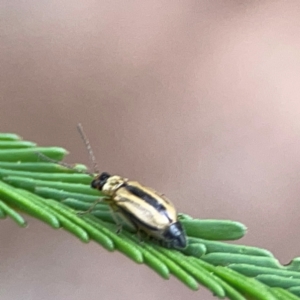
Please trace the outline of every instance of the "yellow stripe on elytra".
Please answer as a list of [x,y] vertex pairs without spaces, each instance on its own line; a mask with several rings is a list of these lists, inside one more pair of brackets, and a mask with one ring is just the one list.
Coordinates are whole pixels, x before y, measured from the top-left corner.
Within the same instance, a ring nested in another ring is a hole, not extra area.
[[132,194],[124,188],[120,188],[116,193],[114,199],[116,204],[124,209],[136,217],[141,221],[146,224],[152,227],[159,229],[163,228],[170,223],[170,222],[166,215],[165,215],[160,212],[155,208],[142,199]]

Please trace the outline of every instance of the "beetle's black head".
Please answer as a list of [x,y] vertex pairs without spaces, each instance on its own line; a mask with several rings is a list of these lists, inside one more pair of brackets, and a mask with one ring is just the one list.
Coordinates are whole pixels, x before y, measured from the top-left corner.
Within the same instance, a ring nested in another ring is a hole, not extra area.
[[182,226],[180,222],[177,221],[169,226],[167,230],[164,234],[164,238],[165,237],[168,244],[173,248],[185,248],[187,245],[186,235]]
[[107,181],[107,179],[112,175],[108,174],[110,173],[104,172],[102,173],[94,179],[91,183],[91,187],[95,189],[102,190],[103,187]]

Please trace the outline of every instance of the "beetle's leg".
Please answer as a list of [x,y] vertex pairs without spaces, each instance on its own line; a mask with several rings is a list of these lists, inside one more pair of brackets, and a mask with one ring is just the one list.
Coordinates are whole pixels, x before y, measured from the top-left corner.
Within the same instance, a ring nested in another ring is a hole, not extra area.
[[119,234],[122,232],[123,225],[119,222],[119,220],[116,215],[115,212],[112,211],[112,216],[117,226],[117,228],[116,233]]
[[76,214],[81,215],[83,215],[89,213],[91,213],[93,211],[97,204],[103,201],[103,198],[101,198],[97,199],[86,211],[81,211]]
[[123,228],[121,224],[117,224],[117,228],[116,233],[117,234],[119,235],[122,231]]
[[139,229],[138,228],[136,233],[139,243],[142,244],[144,243],[144,240],[142,235],[142,231]]
[[111,213],[112,217],[114,221],[116,224],[117,228],[116,233],[119,234],[122,232],[123,225],[121,223],[117,216],[119,210],[117,206],[113,205],[111,205],[109,206]]

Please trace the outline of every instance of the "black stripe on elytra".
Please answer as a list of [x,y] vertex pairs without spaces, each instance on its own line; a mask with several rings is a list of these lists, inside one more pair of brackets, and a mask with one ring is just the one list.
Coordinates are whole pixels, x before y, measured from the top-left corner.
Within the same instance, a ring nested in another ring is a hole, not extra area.
[[139,198],[144,200],[145,202],[154,207],[157,211],[161,212],[165,212],[166,210],[165,206],[157,201],[155,198],[150,195],[139,188],[130,185],[126,185],[125,187],[129,192],[135,196],[139,197]]
[[138,229],[141,227],[143,227],[150,230],[154,231],[158,230],[157,228],[149,225],[145,223],[140,220],[135,216],[127,210],[121,207],[118,207],[118,211],[124,215],[127,219],[133,223],[137,230]]

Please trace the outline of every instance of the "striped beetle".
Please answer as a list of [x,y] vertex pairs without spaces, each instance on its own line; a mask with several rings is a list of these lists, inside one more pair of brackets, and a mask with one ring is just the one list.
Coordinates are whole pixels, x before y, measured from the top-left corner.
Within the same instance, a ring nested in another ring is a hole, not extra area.
[[[118,175],[111,175],[107,172],[99,173],[96,160],[89,142],[80,123],[77,127],[89,153],[89,157],[93,165],[96,176],[89,172],[84,172],[94,178],[91,183],[91,187],[100,191],[106,196],[96,201],[87,212],[91,212],[99,201],[103,201],[109,205],[111,209],[113,217],[118,227],[118,233],[122,228],[122,223],[119,222],[119,217],[132,227],[139,232],[141,231],[158,240],[166,247],[179,248],[185,248],[187,244],[186,236],[183,228],[177,217],[177,213],[175,208],[171,201],[151,188],[143,186],[135,181],[131,181]],[[68,168],[75,169],[66,163],[54,161],[40,153],[37,153],[42,159],[57,163]]]
[[[99,173],[96,160],[89,142],[80,123],[77,127],[89,153],[90,160],[92,161],[95,171],[98,175],[91,181],[91,187],[100,191],[106,196],[103,200],[110,206],[115,221],[118,227],[118,232],[123,228],[117,217],[118,216],[138,231],[142,231],[160,241],[164,245],[168,247],[179,248],[185,248],[187,244],[185,233],[181,224],[177,218],[177,213],[175,208],[171,201],[151,188],[143,186],[139,183],[135,181],[131,181],[118,175],[111,175],[107,172]],[[97,202],[95,202],[89,211],[94,207]]]
[[[99,190],[108,197],[104,201],[108,203],[114,213],[119,215],[123,220],[133,226],[138,231],[142,231],[162,242],[161,243],[168,247],[181,248],[185,248],[187,243],[185,234],[181,224],[177,219],[177,215],[176,210],[172,203],[163,195],[158,194],[155,190],[143,186],[135,181],[130,181],[126,178],[115,175],[111,175],[105,172],[103,172],[94,179],[91,184],[91,187]],[[117,220],[117,225],[119,225]]]

